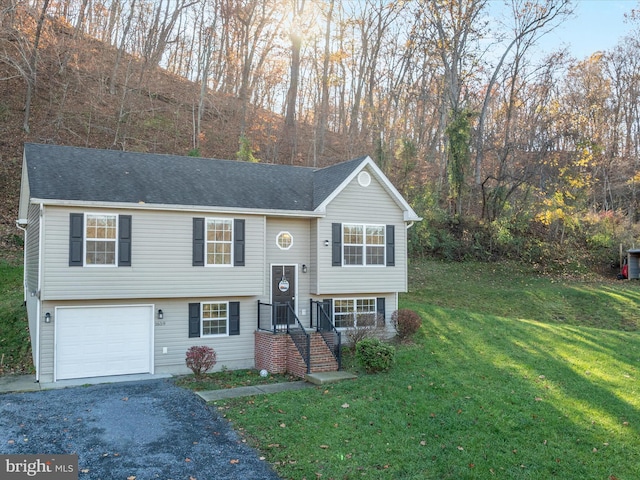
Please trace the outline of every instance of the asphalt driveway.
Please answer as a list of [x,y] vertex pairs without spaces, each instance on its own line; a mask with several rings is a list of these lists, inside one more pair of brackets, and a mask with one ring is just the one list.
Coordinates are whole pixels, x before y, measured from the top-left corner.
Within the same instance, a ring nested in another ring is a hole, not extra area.
[[101,385],[15,394],[0,395],[0,454],[79,454],[79,479],[124,480],[132,476],[137,480],[158,479],[171,480],[279,479],[268,463],[259,459],[257,452],[243,443],[227,422],[193,393],[175,386],[168,379]]

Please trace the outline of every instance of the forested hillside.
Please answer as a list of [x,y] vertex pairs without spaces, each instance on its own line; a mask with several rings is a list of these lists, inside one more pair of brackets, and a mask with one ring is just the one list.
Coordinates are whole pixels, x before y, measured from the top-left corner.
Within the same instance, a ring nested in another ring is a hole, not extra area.
[[[517,258],[547,267],[569,261],[604,266],[616,261],[620,244],[630,248],[637,237],[640,142],[640,33],[621,39],[616,48],[577,60],[561,50],[541,57],[538,39],[570,17],[574,4],[569,0],[507,0],[499,19],[489,0],[386,1],[270,0],[6,0],[0,7],[0,236],[5,247],[20,244],[15,227],[22,145],[26,141],[304,165],[319,167],[369,153],[426,220],[410,229],[412,254],[454,259],[472,257],[480,259]],[[629,22],[637,21],[630,1]]]

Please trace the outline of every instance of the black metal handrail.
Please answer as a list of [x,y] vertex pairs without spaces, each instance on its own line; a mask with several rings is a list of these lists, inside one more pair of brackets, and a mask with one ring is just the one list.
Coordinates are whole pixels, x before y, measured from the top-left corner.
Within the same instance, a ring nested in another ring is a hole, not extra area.
[[316,331],[320,333],[327,346],[332,353],[338,364],[338,370],[341,370],[341,332],[337,330],[328,313],[325,309],[325,305],[321,302],[312,300],[311,298],[310,303],[311,326],[313,326],[313,316],[314,306],[315,304],[316,316]]
[[[303,360],[306,365],[307,373],[311,372],[311,365],[310,356],[311,352],[310,341],[311,336],[305,329],[295,313],[292,306],[288,303],[275,303],[271,304],[262,302],[258,300],[258,330],[270,331],[274,333],[285,333],[290,335]],[[261,307],[270,307],[269,328],[265,328],[261,314]]]
[[[262,302],[258,299],[257,322],[257,330],[270,331],[273,333],[288,333],[288,312],[282,308],[284,304],[274,304]],[[262,313],[264,309],[263,307],[269,307],[269,314],[265,317]],[[287,321],[284,322],[277,320],[283,318]]]
[[295,313],[291,305],[289,304],[285,304],[288,308],[287,310],[290,317],[295,319],[294,327],[290,327],[290,323],[287,321],[287,332],[291,337],[306,365],[307,374],[311,373],[311,336],[305,329]]

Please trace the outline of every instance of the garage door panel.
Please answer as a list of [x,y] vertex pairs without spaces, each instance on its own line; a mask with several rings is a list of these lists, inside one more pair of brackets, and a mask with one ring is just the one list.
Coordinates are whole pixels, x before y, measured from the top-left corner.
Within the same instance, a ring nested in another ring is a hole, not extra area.
[[151,372],[153,306],[143,306],[86,307],[78,308],[58,308],[56,315],[56,379],[63,379]]

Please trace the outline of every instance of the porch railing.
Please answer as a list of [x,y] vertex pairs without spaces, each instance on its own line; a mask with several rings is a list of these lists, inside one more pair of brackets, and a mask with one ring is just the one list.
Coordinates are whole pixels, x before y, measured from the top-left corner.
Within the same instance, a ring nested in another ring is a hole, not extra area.
[[[258,300],[257,325],[258,330],[269,331],[276,333],[288,333],[289,325],[295,321],[291,316],[288,307],[290,306],[285,303],[265,303]],[[295,314],[292,309],[293,317],[295,317]]]
[[[311,372],[311,363],[310,359],[311,347],[310,335],[305,329],[301,323],[291,305],[287,303],[276,303],[270,304],[258,301],[258,330],[263,330],[270,331],[274,333],[285,333],[290,335],[297,349],[306,365],[307,373]],[[264,309],[269,306],[269,310]],[[264,314],[269,311],[269,315]]]
[[316,331],[319,332],[336,360],[338,365],[338,370],[341,370],[341,332],[337,330],[325,308],[325,304],[324,303],[310,299],[311,324],[312,327],[314,324],[314,305],[315,307]]

